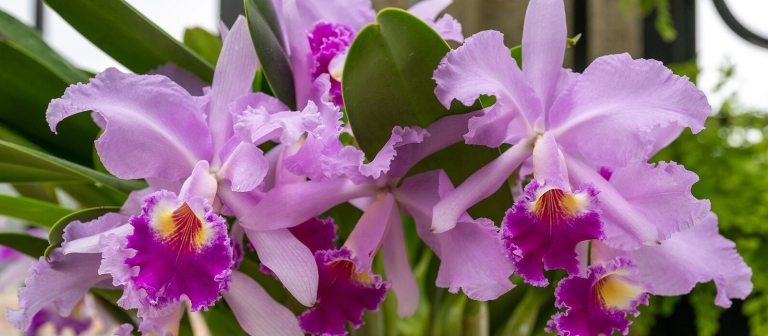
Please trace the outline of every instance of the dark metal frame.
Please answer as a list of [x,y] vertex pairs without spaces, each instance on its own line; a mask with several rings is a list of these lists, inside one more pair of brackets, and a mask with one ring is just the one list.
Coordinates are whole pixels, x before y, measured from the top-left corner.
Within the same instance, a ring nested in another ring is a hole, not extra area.
[[712,0],[718,13],[729,28],[740,37],[753,44],[763,48],[768,48],[768,38],[759,35],[750,30],[740,23],[730,10],[725,0]]

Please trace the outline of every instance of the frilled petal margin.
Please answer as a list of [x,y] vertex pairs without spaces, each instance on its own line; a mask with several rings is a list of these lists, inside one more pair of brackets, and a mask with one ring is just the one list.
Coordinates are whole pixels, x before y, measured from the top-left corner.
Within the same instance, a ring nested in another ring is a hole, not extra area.
[[198,160],[210,160],[212,152],[212,141],[200,106],[185,89],[163,76],[126,74],[111,68],[99,74],[87,84],[76,84],[69,87],[62,98],[52,100],[46,113],[46,119],[52,131],[56,130],[57,124],[69,116],[86,111],[93,111],[106,120],[106,130],[95,143],[100,158],[110,172],[123,179],[154,178],[177,180],[187,177]]
[[596,190],[586,186],[583,191],[569,192],[539,184],[535,179],[525,189],[524,196],[506,213],[503,223],[503,238],[510,258],[517,268],[516,273],[520,275],[530,284],[543,287],[549,284],[542,270],[542,261],[546,270],[562,269],[573,275],[579,274],[579,264],[577,259],[576,246],[580,242],[603,238],[602,226],[597,211]]
[[628,258],[618,258],[599,265],[594,265],[589,268],[587,277],[574,276],[561,280],[555,292],[556,300],[555,305],[559,308],[566,308],[563,312],[556,313],[549,322],[549,331],[556,331],[561,335],[596,336],[601,335],[611,335],[616,331],[626,335],[631,322],[628,315],[638,315],[637,305],[647,304],[648,296],[643,285],[634,278],[635,272],[634,266]]
[[[673,234],[670,238],[656,244],[644,246],[637,250],[624,253],[636,261],[638,268],[638,278],[649,286],[649,292],[656,295],[683,295],[689,293],[697,283],[713,281],[717,288],[716,304],[726,308],[731,306],[731,298],[745,299],[752,289],[752,272],[735,249],[735,244],[718,233],[716,216],[711,213],[706,219],[687,230]],[[594,252],[599,258],[601,245]]]
[[147,198],[141,215],[130,219],[134,229],[132,234],[128,236],[127,248],[136,250],[136,254],[124,261],[129,267],[138,267],[138,273],[133,276],[132,281],[136,287],[145,290],[151,303],[160,307],[179,301],[185,296],[189,300],[193,311],[210,306],[220,297],[220,292],[227,288],[231,267],[233,263],[231,247],[225,220],[214,213],[210,205],[199,197],[181,201],[174,193],[162,191],[153,194]]
[[345,326],[348,321],[356,328],[363,324],[362,317],[365,310],[375,311],[384,299],[389,284],[382,281],[380,276],[361,270],[369,267],[362,267],[346,248],[338,250],[319,251],[315,254],[320,276],[320,284],[318,294],[318,302],[316,306],[308,310],[299,317],[299,323],[304,331],[311,334],[332,335],[347,335],[347,330]]
[[676,76],[660,62],[653,60],[634,60],[627,54],[602,56],[591,64],[570,88],[566,89],[553,105],[550,117],[551,127],[561,145],[570,153],[578,153],[599,166],[621,167],[631,162],[644,161],[679,135],[686,126],[695,133],[703,129],[705,120],[711,111],[705,95],[685,77]]
[[59,315],[68,316],[72,310],[91,288],[97,286],[109,286],[109,276],[98,274],[102,256],[96,253],[76,253],[64,255],[63,251],[68,245],[83,240],[88,240],[92,237],[99,237],[102,233],[125,223],[126,217],[118,214],[111,213],[85,223],[76,221],[69,224],[65,230],[63,238],[62,248],[55,249],[48,258],[41,257],[29,271],[24,288],[19,289],[19,300],[20,310],[8,311],[8,320],[17,328],[21,330],[27,330],[36,314],[52,305]]

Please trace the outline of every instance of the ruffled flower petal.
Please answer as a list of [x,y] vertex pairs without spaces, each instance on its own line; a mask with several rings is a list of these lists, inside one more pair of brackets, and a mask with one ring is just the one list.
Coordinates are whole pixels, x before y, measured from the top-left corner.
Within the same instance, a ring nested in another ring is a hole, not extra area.
[[233,262],[232,249],[227,232],[226,221],[214,213],[206,201],[199,198],[181,200],[173,193],[162,191],[153,194],[147,198],[141,215],[130,220],[134,230],[128,237],[127,249],[137,250],[135,255],[125,260],[126,265],[138,268],[138,273],[131,279],[135,286],[145,291],[151,303],[161,307],[177,302],[185,297],[190,301],[192,310],[198,310],[211,305],[219,299],[221,290],[226,289]]
[[526,282],[536,286],[546,286],[548,282],[542,270],[542,261],[546,270],[563,269],[572,275],[579,274],[579,264],[577,259],[576,246],[579,242],[603,238],[602,226],[599,215],[595,210],[597,206],[596,191],[588,186],[582,191],[570,192],[540,184],[535,179],[525,189],[524,196],[505,215],[503,224],[503,236],[509,256],[517,268],[516,272],[524,278]]
[[[513,143],[526,136],[526,132],[540,112],[541,107],[533,89],[529,87],[522,73],[511,56],[508,48],[504,46],[502,33],[494,31],[484,31],[472,36],[459,48],[450,52],[442,61],[433,76],[437,84],[435,93],[442,104],[448,108],[455,98],[465,105],[470,106],[482,95],[496,95],[496,102],[491,110],[486,110],[487,117],[476,117],[480,120],[492,118],[498,122],[484,121],[482,130],[475,130],[480,126],[477,121],[470,126],[467,142],[495,147],[504,142]],[[494,138],[480,141],[469,135],[485,136],[486,132],[500,135]],[[508,134],[509,130],[522,132]]]
[[567,151],[581,155],[597,166],[621,167],[633,162],[644,161],[675,138],[687,126],[695,133],[703,129],[704,121],[711,111],[705,95],[685,77],[676,76],[660,62],[653,60],[634,60],[627,54],[602,56],[594,61],[574,83],[557,99],[550,112],[551,129],[556,133],[558,141]]
[[556,300],[555,305],[566,310],[554,315],[549,323],[549,331],[557,331],[559,335],[571,335],[588,336],[611,335],[616,331],[626,335],[630,324],[629,315],[638,315],[637,305],[647,304],[648,296],[642,283],[638,283],[634,278],[635,272],[634,266],[629,259],[619,258],[609,261],[605,264],[590,266],[587,277],[574,276],[564,279],[560,282],[555,292]]
[[126,74],[111,68],[99,74],[87,84],[76,84],[69,87],[62,98],[53,100],[48,107],[46,118],[52,130],[65,118],[84,111],[93,111],[106,120],[106,130],[95,143],[101,160],[110,172],[123,179],[150,178],[160,178],[170,180],[182,179],[188,176],[197,161],[210,159],[212,154],[212,141],[200,106],[185,89],[163,76]]
[[303,313],[299,318],[299,323],[305,333],[327,335],[347,335],[346,323],[350,322],[355,329],[363,324],[362,316],[365,310],[375,311],[384,299],[389,284],[381,280],[380,276],[361,270],[363,268],[346,248],[338,250],[319,251],[315,254],[320,276],[317,305]]
[[[717,288],[716,304],[725,308],[730,307],[732,298],[744,299],[752,291],[752,271],[735,249],[735,244],[718,233],[717,217],[711,213],[706,219],[687,230],[675,233],[668,239],[652,245],[646,245],[637,250],[626,252],[638,265],[638,278],[648,285],[650,294],[659,295],[683,295],[689,293],[697,283],[714,282]],[[598,256],[602,253],[598,244],[594,254]]]

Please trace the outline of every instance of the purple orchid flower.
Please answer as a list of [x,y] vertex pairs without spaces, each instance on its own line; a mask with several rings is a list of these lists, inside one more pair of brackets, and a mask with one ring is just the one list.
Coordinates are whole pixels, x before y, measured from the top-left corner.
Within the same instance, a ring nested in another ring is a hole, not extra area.
[[611,335],[617,330],[626,336],[630,322],[628,315],[638,315],[637,305],[648,303],[648,295],[643,284],[637,282],[635,265],[629,259],[621,258],[616,258],[597,265],[590,266],[586,277],[572,276],[561,281],[556,290],[556,306],[566,310],[554,315],[550,321],[548,331],[556,332],[560,335],[582,335],[586,336]]
[[[453,191],[446,194],[434,208],[432,231],[443,232],[453,229],[463,212],[501,187],[515,170],[525,164],[531,164],[535,183],[527,188],[526,195],[506,215],[504,228],[509,253],[525,280],[536,285],[546,285],[540,264],[547,269],[564,269],[575,276],[579,269],[574,248],[579,242],[603,238],[612,247],[633,248],[667,239],[672,234],[701,222],[709,211],[709,202],[695,199],[690,193],[693,174],[682,169],[666,169],[666,165],[634,165],[645,161],[675,138],[686,126],[698,133],[711,109],[704,95],[687,78],[676,76],[659,62],[651,60],[633,60],[627,54],[599,57],[581,75],[562,68],[566,37],[565,11],[562,0],[543,0],[530,3],[527,11],[522,45],[524,65],[521,70],[504,45],[502,34],[492,31],[481,32],[469,38],[463,46],[449,53],[435,72],[437,98],[447,107],[455,99],[468,106],[484,94],[496,96],[496,103],[468,121],[468,131],[464,136],[466,143],[497,147],[505,143],[514,145],[497,159],[479,170]],[[623,169],[630,166],[638,168],[631,177],[634,187],[609,183],[598,173],[598,169]],[[641,196],[660,196],[657,202]]]
[[[504,248],[494,224],[484,220],[475,221],[466,215],[462,231],[443,234],[429,233],[431,210],[441,194],[453,188],[447,176],[435,174],[407,178],[399,188],[399,183],[409,168],[427,156],[460,140],[466,129],[467,116],[455,116],[442,119],[426,129],[395,127],[389,140],[372,161],[366,163],[364,154],[358,149],[341,143],[338,136],[344,131],[338,106],[328,100],[331,85],[327,75],[321,75],[311,88],[312,99],[302,111],[292,113],[272,98],[257,94],[239,101],[241,113],[235,112],[235,131],[244,139],[256,143],[279,138],[280,144],[267,155],[276,158],[274,175],[267,178],[271,187],[254,207],[241,206],[241,224],[245,229],[268,230],[302,227],[306,222],[339,204],[351,202],[364,210],[364,214],[341,249],[315,251],[320,275],[318,306],[302,315],[302,325],[307,332],[337,333],[348,319],[356,326],[363,311],[374,305],[359,305],[354,313],[338,305],[340,292],[324,282],[327,272],[339,272],[350,267],[355,271],[336,274],[354,287],[348,287],[347,296],[371,295],[356,302],[379,302],[386,285],[380,281],[366,282],[359,279],[379,279],[370,272],[372,257],[382,248],[385,274],[398,298],[398,311],[402,317],[412,314],[418,304],[418,290],[406,256],[400,217],[401,210],[416,217],[420,235],[442,259],[438,285],[456,293],[461,288],[473,299],[482,300],[494,299],[513,287],[508,278],[513,270],[512,264],[504,257]],[[470,246],[478,253],[458,252],[454,246]],[[347,268],[327,267],[340,262],[350,264]]]
[[[298,108],[303,108],[309,98],[312,83],[322,74],[330,74],[332,89],[329,96],[339,106],[343,105],[340,89],[344,63],[347,51],[357,33],[366,25],[375,21],[375,13],[370,0],[335,0],[327,1],[305,0],[273,0],[284,35],[283,41],[291,61]],[[446,39],[463,42],[461,26],[456,19],[447,14],[438,19],[439,14],[452,3],[452,0],[425,0],[418,3],[409,9],[412,14],[422,19]]]
[[[144,178],[157,193],[148,196],[143,202],[143,209],[126,212],[131,218],[112,230],[102,231],[62,247],[63,255],[84,255],[96,260],[88,265],[96,271],[81,273],[91,278],[112,277],[112,282],[125,290],[121,304],[129,308],[139,308],[143,331],[172,329],[180,308],[180,299],[191,301],[194,310],[212,305],[227,286],[239,292],[263,294],[257,283],[237,275],[237,283],[230,281],[233,258],[225,221],[215,213],[231,208],[228,203],[257,200],[260,186],[268,170],[268,162],[258,147],[235,136],[229,104],[249,92],[257,64],[246,21],[241,17],[227,34],[214,76],[213,85],[203,97],[193,97],[184,89],[164,76],[124,74],[110,68],[86,84],[70,86],[61,99],[54,100],[49,107],[47,118],[52,130],[66,117],[87,110],[95,111],[94,119],[106,129],[95,145],[102,161],[111,173],[123,179]],[[314,303],[317,289],[317,267],[310,251],[285,229],[267,232],[248,231],[261,260],[272,269],[299,301],[309,306]],[[258,295],[265,299],[257,305],[241,302],[229,302],[231,306],[246,310],[235,314],[251,334],[269,334],[271,329],[248,329],[261,323],[258,318],[276,319],[285,322],[281,333],[300,334],[295,316],[266,295]],[[233,300],[245,300],[241,295],[224,295]],[[32,310],[25,307],[25,315]]]

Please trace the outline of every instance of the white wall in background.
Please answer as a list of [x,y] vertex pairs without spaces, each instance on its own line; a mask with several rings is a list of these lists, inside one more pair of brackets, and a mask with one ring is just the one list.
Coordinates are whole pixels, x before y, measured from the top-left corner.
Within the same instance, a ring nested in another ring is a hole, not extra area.
[[[698,60],[702,70],[699,77],[699,85],[707,94],[713,107],[717,108],[729,92],[738,91],[738,101],[745,107],[753,107],[768,111],[768,49],[761,48],[746,42],[730,30],[719,16],[711,0],[697,0],[697,38]],[[743,1],[731,0],[727,2],[734,15],[744,25],[756,33],[768,38],[768,21],[764,21],[768,13],[768,1]],[[735,65],[735,76],[723,94],[716,95],[710,92],[720,78],[718,69],[728,61]]]

